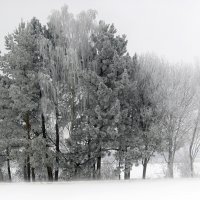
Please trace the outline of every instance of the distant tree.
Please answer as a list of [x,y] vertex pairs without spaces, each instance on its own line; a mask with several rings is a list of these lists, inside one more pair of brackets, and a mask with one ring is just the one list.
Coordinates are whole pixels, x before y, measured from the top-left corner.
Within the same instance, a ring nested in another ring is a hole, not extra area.
[[154,156],[155,152],[159,151],[161,147],[161,135],[158,128],[159,127],[160,115],[158,111],[158,102],[157,91],[159,87],[160,82],[156,80],[160,77],[157,77],[156,74],[160,63],[159,59],[151,55],[146,54],[139,57],[138,62],[137,69],[135,73],[135,77],[136,84],[134,112],[135,116],[135,127],[136,131],[135,138],[137,138],[135,146],[138,150],[137,155],[138,160],[142,159],[143,171],[142,178],[145,179],[146,177],[146,172],[148,163],[152,156]]
[[190,174],[192,178],[194,175],[194,163],[196,156],[197,156],[200,149],[200,136],[199,127],[200,113],[200,109],[199,92],[199,70],[196,66],[196,69],[194,69],[194,73],[195,73],[193,78],[194,80],[194,84],[195,94],[193,102],[193,110],[194,116],[191,120],[191,123],[195,125],[191,126],[191,130],[189,134],[189,151],[190,169]]
[[192,131],[192,135],[189,146],[189,151],[190,165],[191,177],[195,176],[194,175],[194,162],[197,155],[200,149],[200,144],[199,127],[199,120],[200,114],[199,109],[197,112],[197,116],[195,121],[194,122],[194,127]]
[[168,66],[165,76],[165,80],[164,78],[165,83],[162,87],[161,86],[162,90],[160,94],[164,99],[160,102],[160,110],[162,110],[163,115],[161,125],[162,123],[163,145],[163,149],[167,154],[167,158],[165,153],[163,154],[167,163],[168,170],[167,177],[173,177],[173,165],[176,151],[183,146],[187,137],[188,133],[191,128],[190,124],[191,124],[192,107],[194,92],[192,85],[192,76],[188,68],[176,68],[178,67],[173,68]]

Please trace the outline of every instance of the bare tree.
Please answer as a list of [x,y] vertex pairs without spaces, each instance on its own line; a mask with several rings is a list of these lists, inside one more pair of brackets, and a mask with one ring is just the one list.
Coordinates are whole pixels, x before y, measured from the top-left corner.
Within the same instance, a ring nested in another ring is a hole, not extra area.
[[[157,118],[156,122],[156,130],[158,131],[157,135],[162,139],[162,143],[159,148],[152,150],[161,151],[164,157],[167,164],[167,177],[173,177],[173,165],[176,151],[183,145],[185,140],[188,136],[189,131],[191,128],[190,123],[192,119],[193,105],[193,101],[195,93],[195,90],[193,78],[193,71],[188,66],[178,65],[172,65],[162,59],[157,57],[154,55],[147,54],[140,59],[142,69],[140,74],[144,77],[144,74],[149,74],[151,80],[148,84],[147,90],[148,92],[148,97],[151,103],[153,102],[155,105]],[[143,157],[145,158],[143,162],[144,169],[143,178],[145,177],[145,159],[147,163],[149,158]],[[145,146],[148,147],[148,141]],[[156,136],[156,132],[152,135]],[[151,142],[149,143],[152,148]],[[143,153],[146,151],[142,151]]]
[[190,174],[192,178],[194,175],[194,162],[200,149],[200,132],[199,128],[200,112],[200,102],[199,98],[200,98],[199,94],[200,90],[199,85],[199,67],[198,62],[194,71],[195,72],[194,79],[196,91],[196,93],[194,101],[194,125],[191,131],[191,135],[189,142],[189,151],[190,169]]
[[138,97],[140,104],[138,105],[139,113],[139,134],[140,142],[139,146],[143,168],[142,178],[145,179],[146,177],[147,166],[151,158],[156,152],[160,151],[161,147],[160,148],[161,142],[161,135],[159,131],[160,116],[159,107],[159,103],[162,99],[160,97],[159,89],[162,84],[165,69],[162,67],[166,65],[165,64],[162,59],[159,58],[152,54],[146,54],[139,57],[139,72],[137,80],[138,82],[137,86],[138,88],[138,93],[139,93]]
[[200,141],[199,124],[200,115],[200,111],[198,108],[198,111],[196,119],[194,123],[194,127],[192,133],[192,137],[190,141],[189,147],[189,151],[190,165],[190,172],[192,178],[194,175],[194,162],[197,155],[200,149]]
[[190,124],[192,113],[192,105],[194,94],[192,83],[192,76],[188,69],[189,68],[179,67],[181,68],[173,67],[175,68],[170,67],[167,72],[165,82],[161,94],[163,95],[163,99],[160,103],[162,114],[162,119],[161,126],[162,124],[163,144],[163,153],[165,160],[167,163],[167,177],[173,177],[173,165],[176,151],[182,146],[183,146],[188,133],[190,129]]

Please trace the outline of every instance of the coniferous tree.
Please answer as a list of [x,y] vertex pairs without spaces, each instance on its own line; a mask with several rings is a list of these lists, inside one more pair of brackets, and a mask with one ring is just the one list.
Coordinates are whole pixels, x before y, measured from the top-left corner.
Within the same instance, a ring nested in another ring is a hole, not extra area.
[[12,98],[13,103],[12,106],[13,110],[18,113],[19,122],[22,127],[26,130],[26,139],[27,143],[25,144],[23,153],[25,157],[24,160],[24,176],[27,181],[31,181],[31,174],[33,182],[35,179],[35,172],[34,155],[37,153],[32,149],[32,144],[41,132],[41,129],[36,125],[41,122],[41,118],[39,116],[41,112],[41,94],[40,96],[41,90],[39,83],[39,78],[38,74],[41,67],[41,58],[39,54],[38,41],[39,37],[43,34],[43,30],[41,25],[39,21],[35,18],[33,18],[30,23],[26,24],[22,22],[14,33],[7,36],[6,39],[6,45],[8,52],[5,56],[6,62],[9,64],[4,67],[4,71],[12,78],[13,82],[10,88],[10,95]]

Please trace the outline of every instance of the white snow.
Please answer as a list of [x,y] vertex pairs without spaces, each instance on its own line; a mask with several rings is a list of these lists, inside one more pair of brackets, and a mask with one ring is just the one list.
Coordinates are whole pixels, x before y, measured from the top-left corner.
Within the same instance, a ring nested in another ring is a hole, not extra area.
[[190,200],[200,199],[199,187],[200,185],[200,179],[156,179],[152,180],[147,180],[113,181],[77,181],[62,183],[40,183],[32,184],[24,183],[12,184],[5,183],[0,185],[0,191],[1,199],[14,200],[25,200],[23,199],[30,200],[41,200],[39,199],[46,200],[74,200],[72,199],[81,200],[129,200],[133,199],[138,200],[152,200],[150,199],[157,200]]

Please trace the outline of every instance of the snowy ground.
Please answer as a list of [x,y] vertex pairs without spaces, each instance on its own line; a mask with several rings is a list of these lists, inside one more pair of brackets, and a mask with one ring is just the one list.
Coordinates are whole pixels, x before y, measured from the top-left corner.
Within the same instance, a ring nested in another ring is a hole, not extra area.
[[58,200],[62,199],[71,200],[75,199],[78,200],[106,200],[104,199],[113,200],[126,200],[135,199],[139,200],[143,199],[148,200],[154,199],[153,200],[190,200],[200,199],[199,186],[200,188],[200,179],[175,179],[171,180],[167,179],[156,179],[152,180],[147,180],[113,181],[77,181],[62,183],[44,183],[28,184],[23,183],[13,184],[0,184],[0,195],[1,199],[14,200],[25,200],[23,199],[30,200],[47,200]]
[[[165,176],[166,164],[164,163],[149,163],[147,170],[147,180],[141,180],[142,172],[142,165],[137,166],[133,166],[131,173],[131,180],[127,181],[122,180],[120,181],[116,180],[112,181],[74,181],[58,183],[37,183],[33,184],[23,183],[4,183],[0,184],[0,199],[15,200],[47,200],[74,200],[72,199],[79,200],[129,200],[133,199],[138,200],[182,200],[190,200],[200,199],[200,194],[199,190],[200,186],[200,178],[188,179],[184,178],[180,178],[180,171],[176,163],[174,169],[175,179],[167,179],[163,177]],[[195,171],[200,173],[200,162],[196,162],[194,166],[195,167]]]

